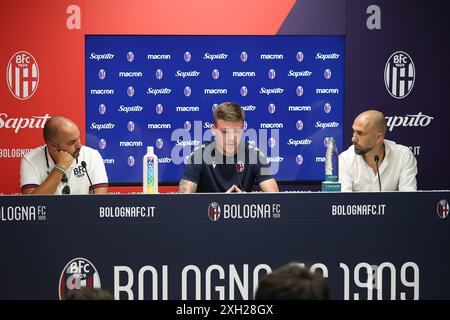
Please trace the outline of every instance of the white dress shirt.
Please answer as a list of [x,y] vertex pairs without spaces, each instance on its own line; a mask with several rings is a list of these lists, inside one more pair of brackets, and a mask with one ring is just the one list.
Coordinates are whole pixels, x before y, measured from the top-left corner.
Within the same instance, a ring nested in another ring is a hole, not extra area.
[[[417,186],[416,178],[417,170],[417,162],[411,150],[407,147],[386,139],[384,140],[385,152],[385,156],[379,167],[382,191],[417,191]],[[379,191],[379,185],[378,176],[374,171],[364,160],[362,155],[357,155],[354,151],[353,145],[339,155],[339,181],[341,184],[341,191]]]

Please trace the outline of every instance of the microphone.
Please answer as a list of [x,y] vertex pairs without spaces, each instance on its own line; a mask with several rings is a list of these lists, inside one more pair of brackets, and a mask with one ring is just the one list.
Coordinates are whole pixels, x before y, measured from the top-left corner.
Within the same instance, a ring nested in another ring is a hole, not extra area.
[[238,161],[236,164],[236,171],[238,176],[239,182],[239,187],[241,190],[241,192],[244,192],[242,184],[242,182],[240,172],[241,174],[244,170],[244,163],[242,161]]
[[379,189],[380,193],[382,191],[381,186],[381,180],[380,176],[378,163],[379,161],[379,157],[380,156],[376,155],[374,156],[374,160],[376,164],[378,179],[379,185]]
[[84,168],[88,179],[90,184],[91,189],[92,187],[92,183],[88,173],[87,166],[87,165],[85,161],[82,161],[81,164],[83,168]]

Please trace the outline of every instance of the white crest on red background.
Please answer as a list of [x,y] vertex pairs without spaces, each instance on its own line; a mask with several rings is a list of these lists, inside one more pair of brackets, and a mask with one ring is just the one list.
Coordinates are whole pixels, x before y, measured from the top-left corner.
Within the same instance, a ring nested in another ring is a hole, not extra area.
[[24,51],[20,51],[13,54],[7,66],[6,76],[9,90],[17,99],[24,100],[31,98],[37,89],[39,81],[39,69],[36,60],[29,52]]

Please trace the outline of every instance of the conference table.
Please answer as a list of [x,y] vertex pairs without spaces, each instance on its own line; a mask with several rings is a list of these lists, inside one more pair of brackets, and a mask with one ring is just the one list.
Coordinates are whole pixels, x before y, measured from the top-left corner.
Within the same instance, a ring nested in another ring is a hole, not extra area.
[[173,300],[252,300],[260,277],[287,263],[304,264],[327,277],[333,299],[365,300],[390,299],[450,299],[450,220],[448,216],[450,191],[419,191],[415,192],[375,192],[371,193],[307,192],[219,194],[130,194],[43,196],[0,196],[0,299],[60,299],[70,289],[86,286],[102,287],[113,293],[116,299]]

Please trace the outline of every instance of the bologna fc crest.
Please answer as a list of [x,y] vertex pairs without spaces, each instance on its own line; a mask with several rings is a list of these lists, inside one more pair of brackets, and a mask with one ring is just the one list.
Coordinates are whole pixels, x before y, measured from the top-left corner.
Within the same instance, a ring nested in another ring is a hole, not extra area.
[[191,88],[188,86],[187,85],[184,89],[184,94],[187,98],[188,97],[190,96],[192,91],[191,92]]
[[163,75],[163,71],[161,69],[157,69],[155,73],[155,75],[158,80],[162,79]]
[[447,217],[449,213],[449,205],[447,201],[445,200],[440,200],[437,205],[437,213],[439,216],[439,217],[443,219]]
[[276,71],[274,69],[270,69],[268,72],[268,76],[270,79],[274,79],[276,76]]
[[324,78],[326,79],[330,79],[332,75],[332,73],[330,69],[325,69],[324,74]]
[[157,149],[161,149],[162,148],[164,144],[162,139],[160,138],[159,137],[156,141],[156,145]]
[[246,96],[248,94],[248,90],[246,86],[242,86],[240,90],[241,97],[242,96]]
[[217,202],[213,202],[209,205],[208,210],[208,215],[211,221],[217,221],[220,217],[221,212],[220,207],[220,206]]
[[242,62],[246,62],[248,60],[248,56],[247,52],[243,51],[242,53],[241,51],[240,58]]
[[128,165],[131,167],[133,167],[135,163],[135,158],[133,156],[129,156],[127,160]]
[[299,62],[303,61],[304,57],[304,55],[300,50],[298,53],[297,51],[296,58],[298,62]]
[[268,141],[268,145],[271,149],[272,148],[276,145],[276,142],[275,138],[271,137]]
[[161,104],[157,104],[155,108],[155,110],[157,114],[161,114],[163,111],[163,106]]
[[100,277],[98,272],[94,265],[88,260],[84,258],[79,257],[72,260],[66,265],[61,273],[59,281],[59,296],[60,300],[64,299],[66,293],[70,290],[75,289],[79,289],[83,287],[100,288],[101,286]]
[[189,131],[191,128],[191,122],[189,121],[185,121],[184,125],[184,129],[187,131]]
[[99,79],[103,80],[104,78],[105,80],[106,75],[106,71],[104,69],[100,69],[98,73]]
[[296,89],[296,92],[297,96],[302,96],[304,92],[304,90],[302,86],[298,86]]
[[104,114],[106,112],[106,108],[105,104],[101,104],[99,105],[99,109],[98,109],[100,114]]
[[386,88],[391,96],[397,99],[401,99],[406,97],[412,90],[414,84],[415,78],[415,69],[414,64],[410,56],[405,52],[401,51],[397,51],[391,55],[386,63],[385,67],[384,76],[385,84]]
[[301,165],[303,162],[303,156],[299,154],[298,156],[297,154],[296,161],[297,165]]
[[219,70],[218,69],[214,69],[212,72],[212,78],[216,80],[217,79],[219,78],[220,74]]
[[276,111],[276,107],[275,104],[271,103],[270,103],[268,107],[268,112],[272,114]]
[[324,107],[322,108],[324,108],[324,112],[326,113],[330,113],[332,108],[331,109],[331,104],[329,103],[325,103]]
[[131,86],[130,85],[127,89],[127,95],[130,97],[134,96],[134,92],[135,92],[133,87]]
[[244,170],[245,165],[244,164],[241,160],[239,160],[236,165],[236,170],[238,173],[242,173]]
[[106,148],[106,140],[104,139],[100,139],[99,142],[99,148],[103,150],[104,149]]
[[184,53],[184,58],[185,62],[189,62],[190,61],[192,56],[191,57],[191,53],[188,51]]
[[215,112],[216,108],[217,110],[218,105],[219,104],[215,103],[212,105],[212,112]]
[[127,60],[128,62],[132,62],[134,59],[134,53],[130,51],[130,52],[127,53]]
[[300,131],[303,129],[304,125],[302,121],[303,120],[298,120],[296,123],[296,129]]
[[6,75],[8,87],[10,91],[17,99],[26,100],[30,98],[36,92],[39,81],[39,72],[38,65],[34,57],[29,52],[24,51],[17,52],[11,57],[7,66],[7,70]]
[[133,132],[135,129],[135,125],[133,121],[129,121],[127,125],[127,127],[128,131]]

